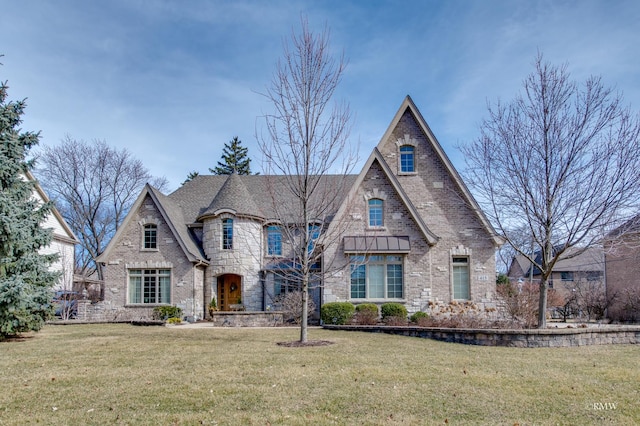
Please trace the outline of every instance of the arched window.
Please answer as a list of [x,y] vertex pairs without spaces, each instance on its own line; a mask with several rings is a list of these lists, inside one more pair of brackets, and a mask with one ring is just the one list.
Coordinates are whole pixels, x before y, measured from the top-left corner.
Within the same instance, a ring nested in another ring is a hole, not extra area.
[[400,155],[400,171],[403,173],[411,173],[415,172],[415,155],[414,157],[415,148],[410,145],[404,145],[399,147]]
[[222,224],[222,249],[229,250],[233,249],[233,219],[223,219]]
[[144,226],[143,249],[157,249],[157,225],[153,224],[146,224]]
[[369,227],[379,227],[383,226],[383,199],[373,198],[368,201],[369,219]]

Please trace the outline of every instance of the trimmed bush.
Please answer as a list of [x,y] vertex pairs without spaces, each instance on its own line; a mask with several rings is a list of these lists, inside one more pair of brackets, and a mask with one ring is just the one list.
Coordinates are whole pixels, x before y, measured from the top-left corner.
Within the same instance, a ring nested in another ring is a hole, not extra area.
[[419,323],[421,319],[428,318],[429,316],[426,312],[418,311],[411,315],[410,320],[413,323]]
[[343,325],[350,321],[356,311],[354,305],[349,302],[329,302],[321,306],[321,319],[326,324]]
[[406,319],[407,317],[407,311],[404,305],[397,303],[392,302],[386,303],[381,305],[381,315],[383,320],[389,317],[398,317]]
[[374,325],[377,323],[379,314],[377,305],[372,303],[363,303],[355,306],[356,313],[354,319],[355,323],[359,325]]
[[171,318],[182,318],[182,309],[176,306],[158,306],[153,309],[153,319],[159,320],[163,320],[165,321]]

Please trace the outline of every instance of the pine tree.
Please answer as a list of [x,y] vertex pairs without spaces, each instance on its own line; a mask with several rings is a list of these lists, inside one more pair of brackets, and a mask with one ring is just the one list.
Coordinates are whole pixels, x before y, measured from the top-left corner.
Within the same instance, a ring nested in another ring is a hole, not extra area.
[[223,150],[222,161],[218,161],[218,166],[214,169],[209,169],[210,172],[217,175],[227,175],[235,173],[241,175],[251,175],[250,164],[251,160],[248,157],[248,148],[242,146],[242,143],[236,135],[230,142],[226,143]]
[[51,243],[51,229],[43,229],[42,225],[51,210],[51,204],[42,204],[33,197],[35,182],[26,179],[26,173],[33,168],[33,161],[26,161],[29,150],[38,143],[40,133],[22,132],[19,127],[25,106],[25,101],[7,102],[7,83],[0,83],[0,335],[0,339],[28,331],[37,331],[42,327],[51,313],[52,287],[58,278],[58,274],[50,271],[50,266],[56,259],[56,255],[41,255],[39,249]]

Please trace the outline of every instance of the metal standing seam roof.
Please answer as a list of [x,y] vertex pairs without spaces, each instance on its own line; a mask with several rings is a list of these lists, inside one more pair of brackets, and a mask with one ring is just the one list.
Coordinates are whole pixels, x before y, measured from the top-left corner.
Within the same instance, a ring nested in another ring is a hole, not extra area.
[[344,252],[347,253],[404,253],[409,253],[411,249],[410,244],[409,236],[345,236],[343,240],[344,242]]

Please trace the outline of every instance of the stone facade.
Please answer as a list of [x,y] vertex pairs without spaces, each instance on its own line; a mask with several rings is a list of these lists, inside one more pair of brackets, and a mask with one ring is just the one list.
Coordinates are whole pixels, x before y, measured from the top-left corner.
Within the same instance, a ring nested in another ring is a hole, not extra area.
[[[499,243],[491,227],[411,100],[407,97],[359,175],[345,177],[321,176],[323,186],[334,191],[342,201],[323,216],[332,219],[320,223],[322,231],[317,243],[322,249],[322,259],[312,295],[318,309],[323,302],[341,301],[382,303],[392,301],[404,304],[409,312],[428,310],[429,302],[446,303],[454,300],[454,269],[463,273],[466,284],[463,300],[470,300],[482,307],[494,307],[495,273],[495,251]],[[182,307],[185,316],[196,320],[209,316],[207,307],[215,298],[219,309],[261,312],[271,308],[279,287],[274,270],[287,265],[293,271],[298,260],[283,237],[281,254],[267,254],[268,225],[285,223],[281,212],[292,213],[296,203],[277,176],[225,176],[198,176],[167,197],[147,186],[99,260],[103,264],[106,287],[104,304],[111,311],[125,311],[134,316],[150,316],[153,307],[167,303]],[[365,241],[407,242],[402,248],[380,247],[370,252],[357,253],[345,246],[345,237],[361,238]],[[392,264],[366,265],[368,273],[360,275],[367,288],[366,294],[354,292],[353,261],[360,256],[368,262],[385,259]],[[381,204],[381,224],[371,225],[368,217],[371,199]],[[144,249],[145,226],[152,226],[157,236],[157,247]],[[161,280],[160,273],[170,273],[170,293],[158,288],[147,290]],[[410,147],[412,170],[403,172],[401,147]],[[299,234],[308,224],[286,224],[291,227]],[[142,297],[133,291],[139,287],[144,293]]]
[[522,330],[484,329],[452,329],[444,328],[376,326],[352,326],[326,325],[325,328],[338,330],[385,333],[424,338],[454,343],[487,346],[495,346],[529,348],[552,347],[564,347],[617,344],[640,344],[640,326],[630,327],[615,327],[564,329]]

